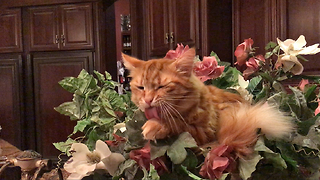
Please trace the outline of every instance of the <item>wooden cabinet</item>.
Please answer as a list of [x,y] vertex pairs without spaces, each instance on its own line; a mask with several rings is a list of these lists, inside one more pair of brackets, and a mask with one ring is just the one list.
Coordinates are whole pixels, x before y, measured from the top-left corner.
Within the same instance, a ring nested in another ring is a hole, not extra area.
[[[270,41],[276,42],[277,37],[284,41],[287,39],[292,39],[296,40],[300,35],[306,36],[307,46],[320,42],[319,34],[320,30],[319,21],[320,23],[320,16],[318,12],[320,11],[320,1],[316,0],[301,1],[297,0],[276,1],[274,0],[264,0],[259,3],[254,3],[257,1],[251,0],[242,1],[240,0],[233,0],[234,14],[234,42],[233,46],[235,47],[245,39],[250,38],[254,39],[254,47],[257,47],[257,53],[265,54],[264,46]],[[320,68],[319,57],[320,59],[320,54],[315,54],[317,55],[303,56],[310,61],[302,61],[304,68],[304,74],[315,75],[319,75]]]
[[197,55],[201,57],[210,55],[211,51],[213,51],[217,53],[222,61],[232,62],[233,54],[232,45],[233,41],[232,34],[232,0],[165,0],[161,1],[157,0],[130,0],[130,6],[132,21],[132,53],[133,55],[142,59],[149,59],[153,57],[164,57],[168,50],[174,49],[178,43],[195,47],[197,51]]
[[22,42],[21,37],[22,39],[21,30],[21,10],[19,9],[9,9],[11,10],[6,10],[2,13],[0,13],[0,53],[22,52]]
[[84,49],[89,49],[93,48],[92,6],[91,2],[86,4],[78,4],[55,6],[50,6],[36,7],[28,8],[28,20],[29,34],[30,50],[33,51],[61,50]]
[[80,52],[48,53],[35,53],[30,56],[30,61],[33,65],[33,73],[35,108],[36,130],[37,134],[36,138],[37,142],[37,151],[45,157],[51,157],[49,156],[57,157],[59,153],[51,143],[65,141],[69,134],[73,133],[73,128],[76,124],[76,121],[70,121],[69,117],[58,113],[53,108],[58,106],[64,102],[71,101],[72,99],[72,94],[62,88],[58,83],[62,78],[72,76],[77,77],[81,70],[85,69],[92,74],[93,68],[92,64],[93,60],[93,56],[92,52],[88,52],[78,51]]
[[144,1],[144,3],[146,16],[144,22],[145,22],[146,46],[148,57],[163,57],[169,49],[174,49],[178,43],[180,43],[194,47],[194,46],[198,48],[199,32],[199,18],[198,13],[199,9],[198,0],[165,0],[161,1],[155,0]]
[[20,55],[1,55],[0,58],[0,114],[1,116],[0,121],[0,125],[2,128],[0,135],[1,138],[6,140],[17,147],[21,148],[22,139],[21,134],[22,133],[21,128],[23,125],[23,121],[21,120],[23,104],[22,101],[22,80],[21,76],[22,70],[21,66],[22,60]]

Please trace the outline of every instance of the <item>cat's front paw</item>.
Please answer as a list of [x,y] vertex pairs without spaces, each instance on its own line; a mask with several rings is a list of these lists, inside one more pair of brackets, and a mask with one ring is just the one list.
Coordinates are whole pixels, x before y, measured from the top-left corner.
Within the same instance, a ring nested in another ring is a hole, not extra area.
[[142,133],[145,139],[148,140],[162,139],[167,137],[169,132],[167,128],[158,121],[160,120],[155,119],[151,119],[147,121],[146,122],[142,127]]

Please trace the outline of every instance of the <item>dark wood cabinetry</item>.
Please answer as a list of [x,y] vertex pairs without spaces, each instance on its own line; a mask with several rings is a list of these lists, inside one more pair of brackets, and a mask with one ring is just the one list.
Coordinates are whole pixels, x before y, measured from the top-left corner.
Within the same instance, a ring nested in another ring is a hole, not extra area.
[[22,134],[21,127],[23,127],[23,123],[21,120],[23,104],[22,93],[22,65],[21,67],[22,60],[20,55],[1,55],[0,58],[0,114],[1,116],[0,121],[0,125],[2,128],[0,137],[14,144],[21,148],[22,138]]
[[[235,47],[245,39],[250,38],[254,39],[254,47],[259,47],[256,52],[264,54],[264,46],[270,41],[276,42],[276,38],[280,38],[282,40],[291,39],[296,40],[301,35],[306,36],[307,46],[320,42],[319,34],[320,30],[319,21],[320,23],[320,16],[318,12],[320,11],[320,1],[316,0],[301,1],[297,0],[288,0],[284,1],[270,0],[263,0],[260,4],[253,0],[248,0],[244,1],[238,0],[233,0],[234,12],[234,42],[233,46]],[[304,57],[310,61],[305,62],[301,62],[304,67],[304,74],[319,75],[320,68],[319,57],[320,59],[320,54],[309,56]]]
[[19,9],[12,9],[10,10],[6,10],[0,14],[0,53],[22,52],[22,45],[21,24],[21,10]]
[[216,52],[219,56],[221,60],[225,61],[232,62],[232,0],[165,0],[161,1],[155,0],[130,0],[132,23],[132,49],[133,55],[142,59],[149,59],[153,57],[164,57],[168,50],[176,48],[177,44],[189,45],[191,47],[195,47],[199,56],[209,56],[212,51]]
[[163,57],[169,49],[174,49],[178,43],[180,43],[194,47],[194,46],[198,48],[199,32],[199,14],[198,16],[199,7],[198,0],[165,0],[161,1],[155,0],[148,1],[143,2],[145,16],[144,20],[145,26],[144,33],[146,36],[146,42],[145,42],[147,53],[147,57]]
[[71,76],[76,77],[82,69],[85,69],[92,74],[93,68],[92,64],[93,60],[93,55],[91,51],[86,52],[81,51],[77,52],[53,53],[36,53],[30,56],[30,61],[32,61],[33,67],[34,96],[35,102],[35,116],[37,133],[42,135],[37,137],[37,141],[38,145],[36,150],[46,157],[47,157],[59,154],[59,151],[55,149],[51,143],[65,141],[69,134],[71,134],[76,123],[76,121],[70,121],[69,117],[58,113],[52,107],[57,107],[64,102],[72,100],[72,94],[62,88],[58,83],[61,80],[65,77]]
[[60,50],[83,49],[89,49],[93,48],[93,34],[92,21],[93,23],[92,14],[92,6],[91,2],[86,4],[76,4],[70,5],[52,6],[36,7],[28,8],[28,14],[29,18],[28,21],[30,44],[30,50],[33,51]]
[[91,73],[96,70],[102,73],[107,69],[113,76],[116,72],[116,52],[109,49],[115,46],[108,35],[114,28],[108,24],[106,11],[112,3],[99,0],[78,0],[42,1],[26,0],[20,2],[17,8],[13,2],[10,8],[0,13],[0,113],[0,125],[2,129],[0,137],[22,150],[29,149],[35,150],[42,154],[44,158],[56,157],[60,154],[51,143],[65,141],[69,134],[71,134],[76,123],[75,121],[70,121],[69,117],[60,114],[53,109],[62,103],[72,100],[72,94],[62,88],[57,82],[68,76],[77,76],[83,68]]

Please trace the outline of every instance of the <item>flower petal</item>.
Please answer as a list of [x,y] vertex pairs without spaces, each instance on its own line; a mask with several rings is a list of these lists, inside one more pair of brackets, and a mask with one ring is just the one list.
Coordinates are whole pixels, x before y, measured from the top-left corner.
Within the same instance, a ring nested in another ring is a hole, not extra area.
[[86,154],[90,152],[88,148],[85,144],[81,143],[73,143],[71,147],[71,151],[73,151],[72,156],[79,161],[86,161],[87,157]]
[[304,55],[311,54],[315,54],[319,52],[320,52],[320,48],[318,48],[319,44],[315,44],[311,46],[309,46],[305,48],[301,51],[300,50],[299,54]]
[[314,111],[315,116],[320,113],[320,99],[318,99],[318,106],[315,111],[315,113]]
[[85,176],[80,174],[74,173],[73,173],[69,175],[67,179],[68,180],[79,180],[83,178]]
[[119,165],[124,161],[125,161],[125,160],[124,156],[118,153],[112,153],[109,157],[102,159],[102,161],[106,167],[107,171],[108,169],[109,174],[113,176],[117,170]]
[[305,46],[306,45],[306,41],[304,36],[302,35],[300,35],[298,39],[293,43],[293,46],[294,50],[299,50]]
[[76,173],[79,174],[83,175],[85,176],[89,174],[87,173],[93,172],[96,168],[96,164],[84,163],[82,164],[80,164],[75,167]]
[[212,169],[216,169],[220,167],[225,168],[227,167],[229,163],[229,159],[226,157],[215,157],[215,158],[212,164]]
[[100,140],[97,140],[96,143],[95,151],[99,153],[101,157],[101,159],[103,159],[111,155],[111,152],[107,144],[104,142]]
[[299,84],[298,86],[301,91],[304,91],[305,85],[309,84],[309,80],[307,79],[302,79]]
[[242,77],[239,73],[238,78],[238,85],[239,83],[240,87],[245,88],[249,85],[249,81],[247,80],[248,81],[244,80],[243,75]]
[[67,172],[71,173],[75,173],[76,172],[74,166],[78,161],[72,157],[64,164],[64,168]]

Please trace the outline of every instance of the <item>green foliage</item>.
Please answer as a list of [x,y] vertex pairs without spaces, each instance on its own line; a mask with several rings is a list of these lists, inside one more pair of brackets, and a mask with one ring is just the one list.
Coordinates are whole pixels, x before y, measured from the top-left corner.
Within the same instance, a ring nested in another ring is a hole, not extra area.
[[[113,130],[113,126],[117,123],[125,121],[124,117],[119,117],[116,112],[123,112],[129,120],[136,108],[130,100],[130,94],[119,95],[115,89],[118,85],[117,82],[113,81],[109,73],[107,71],[104,75],[94,70],[97,79],[84,70],[83,69],[77,77],[66,77],[58,83],[66,90],[74,94],[71,102],[66,102],[54,108],[57,111],[62,114],[69,116],[71,120],[76,120],[77,124],[74,128],[73,132],[68,136],[70,138],[78,132],[83,134],[80,140],[85,140],[86,144],[93,149],[95,142],[99,139],[103,140],[112,139]],[[55,143],[56,147],[63,152],[68,153],[67,151],[71,144],[69,138],[66,142]]]
[[[320,77],[314,76],[293,75],[280,69],[274,68],[274,62],[271,58],[279,56],[280,48],[276,43],[271,42],[267,44],[265,58],[270,61],[259,62],[260,68],[248,78],[247,87],[240,87],[239,78],[243,74],[228,63],[221,61],[215,52],[210,53],[217,59],[219,65],[225,67],[224,71],[220,77],[206,81],[206,85],[213,85],[223,89],[238,91],[241,95],[246,94],[252,96],[252,104],[263,101],[278,108],[290,116],[296,125],[296,130],[291,136],[284,140],[271,140],[261,135],[255,145],[251,156],[237,158],[237,165],[236,176],[231,172],[225,173],[220,179],[240,178],[245,179],[315,179],[319,178],[320,156],[320,115],[313,115],[318,105]],[[130,99],[130,91],[120,96],[116,91],[117,83],[113,81],[109,73],[102,74],[94,70],[95,77],[84,70],[76,77],[68,77],[58,82],[62,87],[74,95],[72,101],[66,102],[55,108],[59,113],[69,116],[71,120],[78,121],[73,131],[65,142],[54,143],[55,148],[68,154],[71,144],[80,141],[84,142],[92,150],[97,140],[113,140],[114,124],[125,122],[126,129],[124,133],[115,132],[126,140],[120,152],[127,158],[120,166],[113,179],[117,180],[122,178],[129,179],[142,179],[146,180],[171,179],[199,180],[204,179],[198,174],[208,150],[198,146],[194,139],[189,133],[185,132],[177,136],[150,142],[150,161],[159,158],[164,158],[167,171],[161,175],[151,163],[149,171],[147,167],[140,167],[140,163],[130,159],[129,154],[131,150],[138,150],[146,145],[147,141],[143,137],[141,128],[147,120],[143,112],[137,109]],[[285,80],[292,79],[300,80],[307,79],[312,83],[305,86],[304,91],[297,87],[286,86]],[[74,139],[72,137],[80,134],[81,136]],[[255,54],[250,52],[250,58]],[[304,58],[298,56],[299,60]],[[99,179],[100,175],[95,177]]]

